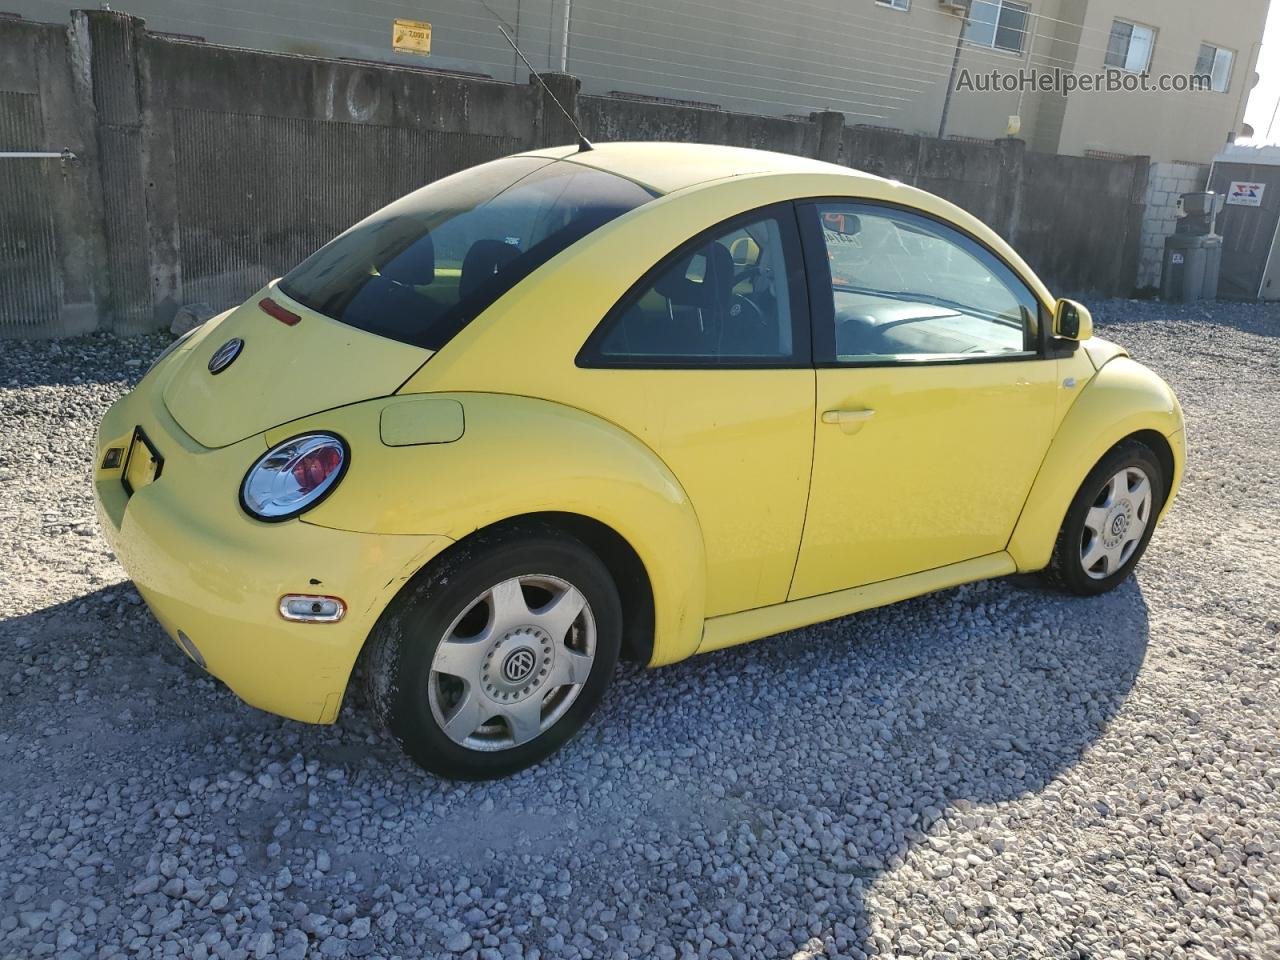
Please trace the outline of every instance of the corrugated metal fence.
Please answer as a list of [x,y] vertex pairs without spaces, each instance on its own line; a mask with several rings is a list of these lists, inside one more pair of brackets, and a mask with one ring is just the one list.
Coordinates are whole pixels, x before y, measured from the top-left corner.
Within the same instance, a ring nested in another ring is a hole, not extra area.
[[[0,278],[0,330],[6,335],[22,335],[58,324],[63,293],[50,198],[53,192],[62,188],[57,171],[61,161],[50,158],[0,157]],[[0,150],[39,150],[45,142],[38,94],[0,91]]]

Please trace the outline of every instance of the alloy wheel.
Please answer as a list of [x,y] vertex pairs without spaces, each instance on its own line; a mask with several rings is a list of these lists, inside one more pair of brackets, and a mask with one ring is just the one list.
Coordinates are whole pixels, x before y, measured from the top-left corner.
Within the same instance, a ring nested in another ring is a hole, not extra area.
[[1119,471],[1102,488],[1092,507],[1086,513],[1080,547],[1080,562],[1087,575],[1094,580],[1103,580],[1115,574],[1133,555],[1140,545],[1151,519],[1152,499],[1152,485],[1146,473],[1140,467],[1130,466]]
[[482,751],[498,751],[526,744],[553,726],[575,701],[591,674],[596,648],[596,624],[584,595],[568,581],[548,575],[523,575],[500,582],[468,603],[446,632],[435,651],[428,680],[428,701],[436,722],[448,737],[465,748]]

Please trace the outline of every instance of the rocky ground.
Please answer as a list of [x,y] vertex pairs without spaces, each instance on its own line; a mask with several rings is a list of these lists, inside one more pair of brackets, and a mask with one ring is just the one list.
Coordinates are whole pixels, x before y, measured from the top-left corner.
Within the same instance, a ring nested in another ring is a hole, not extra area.
[[329,729],[280,720],[242,705],[166,640],[96,533],[87,478],[93,428],[103,409],[138,377],[165,338],[0,344],[0,921],[0,957],[139,957],[792,958],[847,957],[1264,958],[1280,956],[1280,429],[1280,307],[1175,306],[1119,301],[1097,304],[1101,328],[1174,383],[1187,409],[1193,458],[1181,499],[1135,579],[1101,600],[1066,598],[1025,577],[966,587],[647,672],[625,667],[586,733],[544,766],[495,784],[448,784],[422,774],[351,708]]

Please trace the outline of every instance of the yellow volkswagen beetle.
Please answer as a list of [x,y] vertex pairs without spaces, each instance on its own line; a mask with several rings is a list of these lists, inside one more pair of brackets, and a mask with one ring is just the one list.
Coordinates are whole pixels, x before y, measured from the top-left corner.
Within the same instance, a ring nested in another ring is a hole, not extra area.
[[177,342],[101,423],[94,484],[103,530],[159,621],[188,655],[252,705],[307,722],[334,722],[360,656],[372,707],[418,764],[452,778],[498,777],[543,759],[579,729],[601,700],[620,656],[653,666],[969,581],[1041,569],[1076,594],[1101,594],[1129,575],[1178,489],[1185,457],[1182,411],[1166,383],[1092,332],[1087,309],[1053,297],[1016,253],[973,216],[919,189],[810,160],[738,148],[646,143],[542,150],[490,162],[426,186],[365,219],[253,297]]

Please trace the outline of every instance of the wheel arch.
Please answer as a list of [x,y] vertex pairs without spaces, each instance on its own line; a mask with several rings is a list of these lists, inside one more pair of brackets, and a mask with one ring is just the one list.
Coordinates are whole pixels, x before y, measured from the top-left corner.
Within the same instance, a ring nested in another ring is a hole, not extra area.
[[[651,665],[674,662],[693,654],[701,641],[706,599],[706,551],[698,517],[680,482],[659,456],[640,439],[604,419],[561,403],[516,395],[461,392],[429,395],[458,401],[464,408],[465,430],[455,441],[395,446],[377,442],[379,417],[387,401],[374,401],[311,417],[317,424],[363,440],[353,452],[350,468],[338,492],[305,517],[317,525],[390,536],[427,533],[454,541],[442,552],[455,550],[478,532],[537,518],[579,538],[597,553],[618,579],[629,610],[628,654]],[[378,601],[384,609],[405,582],[436,559],[434,554],[423,556],[406,577],[399,576]],[[651,638],[642,642],[640,634],[647,627]]]
[[1007,548],[1022,573],[1044,569],[1050,562],[1053,546],[1073,498],[1090,472],[1116,445],[1135,438],[1153,450],[1165,471],[1166,492],[1159,519],[1163,519],[1179,488],[1185,462],[1184,424],[1181,409],[1171,389],[1158,375],[1128,358],[1114,358],[1090,380],[1062,421],[1039,470]]
[[542,511],[515,515],[489,524],[454,542],[430,560],[415,577],[426,573],[433,567],[468,549],[475,540],[525,528],[550,530],[564,534],[580,542],[603,562],[618,589],[623,615],[622,659],[646,665],[652,660],[654,645],[654,600],[652,583],[643,560],[626,538],[604,522],[586,515],[561,511]]

